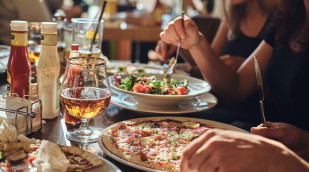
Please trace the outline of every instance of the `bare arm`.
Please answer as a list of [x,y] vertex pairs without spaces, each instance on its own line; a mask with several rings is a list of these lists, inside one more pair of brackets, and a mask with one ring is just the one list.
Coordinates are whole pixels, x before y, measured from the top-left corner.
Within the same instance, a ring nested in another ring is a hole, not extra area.
[[255,73],[253,59],[254,54],[258,59],[263,79],[265,77],[265,73],[267,65],[272,54],[273,48],[269,45],[263,41],[247,60],[242,64],[236,73],[234,72],[221,61],[218,57],[202,34],[198,31],[197,27],[191,19],[187,18],[185,20],[185,27],[183,28],[181,24],[181,19],[177,18],[174,22],[165,29],[160,35],[163,41],[176,45],[179,38],[182,38],[182,48],[185,48],[189,50],[204,77],[212,86],[215,91],[222,96],[231,101],[239,101],[243,100],[253,93],[257,89],[256,82]]
[[229,27],[226,21],[224,20],[222,20],[218,29],[211,45],[211,47],[217,56],[220,56],[222,53],[223,48],[227,41],[228,31],[229,31]]

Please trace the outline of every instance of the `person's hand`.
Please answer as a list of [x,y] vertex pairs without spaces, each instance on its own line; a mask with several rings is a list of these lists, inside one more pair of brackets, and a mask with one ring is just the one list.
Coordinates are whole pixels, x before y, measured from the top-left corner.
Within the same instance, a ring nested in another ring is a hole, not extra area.
[[291,149],[304,158],[308,160],[309,158],[309,132],[308,132],[297,127],[289,124],[276,122],[277,123],[271,122],[267,122],[269,128],[265,127],[263,123],[257,127],[255,127],[251,128],[251,133],[263,136],[272,139],[276,140],[282,143]]
[[238,69],[245,60],[245,58],[232,56],[230,55],[224,55],[220,57],[220,61],[221,59],[225,64],[226,65],[232,69],[233,71],[237,71]]
[[242,133],[234,131],[211,129],[188,145],[185,150],[180,165],[181,171],[201,171],[206,172],[223,171],[221,172],[230,171],[251,171],[255,172],[268,171],[304,171],[309,169],[309,165],[302,159],[284,145],[276,141],[259,136],[246,133]]
[[70,24],[71,23],[71,19],[77,17],[78,17],[82,14],[83,10],[81,6],[77,5],[78,6],[69,7],[71,8],[65,7],[64,8],[63,6],[62,11],[63,9],[66,15],[67,20]]
[[161,40],[159,40],[156,46],[155,51],[158,56],[160,60],[160,61],[164,62],[173,54],[174,54],[177,48],[177,47],[173,45],[167,44]]
[[161,38],[165,43],[174,45],[178,45],[179,40],[181,39],[181,47],[187,49],[188,49],[193,46],[199,44],[203,36],[202,35],[199,31],[198,28],[194,22],[189,18],[185,16],[184,19],[184,26],[183,28],[182,22],[182,18],[180,17],[177,18],[171,22],[169,24],[165,29],[165,30],[160,33]]

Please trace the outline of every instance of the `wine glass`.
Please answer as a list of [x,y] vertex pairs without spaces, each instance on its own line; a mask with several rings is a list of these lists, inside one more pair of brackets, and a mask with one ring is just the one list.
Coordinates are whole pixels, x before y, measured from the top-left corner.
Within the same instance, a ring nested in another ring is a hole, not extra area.
[[69,140],[79,142],[96,142],[100,132],[99,130],[91,129],[88,125],[89,120],[103,113],[110,104],[111,96],[111,90],[110,85],[106,71],[106,63],[104,59],[100,58],[91,58],[87,57],[87,58],[74,57],[67,60],[67,66],[62,85],[61,84],[60,99],[61,103],[64,108],[69,114],[73,116],[81,119],[81,124],[79,128],[74,130],[69,131],[66,135]]

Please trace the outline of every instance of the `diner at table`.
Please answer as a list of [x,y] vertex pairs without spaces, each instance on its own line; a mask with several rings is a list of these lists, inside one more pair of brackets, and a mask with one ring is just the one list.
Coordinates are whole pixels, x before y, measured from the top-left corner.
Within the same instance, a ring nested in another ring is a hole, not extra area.
[[0,29],[0,108],[0,171],[83,171],[87,172],[156,171],[282,171],[309,172],[309,112],[307,106],[309,93],[307,88],[309,45],[308,39],[309,7],[309,0],[220,0],[216,1],[204,0],[148,0],[108,0],[90,1],[68,0],[46,1],[32,0],[34,5],[14,1],[0,3]]

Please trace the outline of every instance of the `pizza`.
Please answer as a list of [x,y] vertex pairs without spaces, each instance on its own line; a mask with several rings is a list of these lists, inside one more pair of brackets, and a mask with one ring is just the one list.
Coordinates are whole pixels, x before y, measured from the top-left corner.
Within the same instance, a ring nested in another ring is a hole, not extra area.
[[181,121],[183,120],[166,119],[156,120],[155,118],[151,118],[151,120],[143,119],[123,121],[107,128],[102,134],[102,141],[107,150],[119,157],[134,164],[149,168],[167,171],[180,171],[180,161],[182,157],[182,154],[187,145],[195,139],[213,127],[207,126],[201,123],[188,120]]
[[[37,168],[33,165],[33,161],[37,158],[41,142],[37,142],[36,144],[26,143],[18,143],[2,142],[0,145],[0,171],[9,171],[7,172],[16,171],[30,171]],[[91,153],[81,149],[74,146],[68,146],[58,145],[60,149],[64,154],[69,161],[69,166],[66,171],[74,171],[78,170],[83,171],[83,170],[102,165],[103,161]]]

